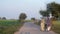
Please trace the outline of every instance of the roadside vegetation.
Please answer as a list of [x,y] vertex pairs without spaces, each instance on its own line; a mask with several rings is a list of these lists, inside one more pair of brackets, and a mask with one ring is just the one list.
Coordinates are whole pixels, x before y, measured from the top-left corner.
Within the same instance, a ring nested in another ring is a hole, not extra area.
[[17,20],[7,20],[6,17],[1,18],[0,16],[0,34],[14,34],[14,32],[18,31],[23,24],[24,24],[25,20],[27,17],[25,13],[21,13],[19,16],[19,19]]
[[15,20],[0,20],[0,34],[14,34],[14,32],[18,31],[18,30],[22,25],[24,23],[19,22],[21,21]]
[[54,21],[52,28],[53,31],[59,34],[60,34],[60,21]]
[[[53,22],[52,25],[52,30],[57,33],[60,34],[60,21],[57,20]],[[36,23],[34,24],[40,25],[40,22]]]
[[57,20],[60,20],[60,4],[59,4],[55,2],[50,2],[52,3],[48,3],[47,6],[47,10],[40,10],[39,12],[43,17],[47,17],[52,16],[53,19],[57,21],[54,21],[52,26],[52,30],[57,33],[60,34],[60,21]]

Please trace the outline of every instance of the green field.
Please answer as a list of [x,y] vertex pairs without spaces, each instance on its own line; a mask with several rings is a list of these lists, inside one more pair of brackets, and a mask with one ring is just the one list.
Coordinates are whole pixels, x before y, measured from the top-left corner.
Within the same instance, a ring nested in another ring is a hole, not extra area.
[[60,21],[55,21],[53,24],[52,30],[57,33],[60,34]]
[[17,20],[0,20],[0,34],[12,34],[16,31],[21,27],[23,23],[22,23]]

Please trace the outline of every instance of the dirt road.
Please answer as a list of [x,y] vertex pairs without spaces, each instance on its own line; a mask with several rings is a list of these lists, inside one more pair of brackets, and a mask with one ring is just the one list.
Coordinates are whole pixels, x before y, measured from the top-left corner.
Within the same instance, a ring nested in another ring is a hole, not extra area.
[[28,22],[24,24],[19,30],[20,31],[18,31],[13,34],[56,34],[52,31],[48,32],[44,32],[40,31],[40,26],[36,25],[35,24],[31,22]]

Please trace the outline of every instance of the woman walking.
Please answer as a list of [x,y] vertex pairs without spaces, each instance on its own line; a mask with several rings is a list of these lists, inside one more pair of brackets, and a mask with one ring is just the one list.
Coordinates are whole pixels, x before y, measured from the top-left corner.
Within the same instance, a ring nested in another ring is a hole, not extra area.
[[51,18],[47,17],[46,22],[46,28],[47,26],[46,31],[50,31],[52,23]]
[[46,19],[42,18],[41,23],[41,31],[44,31],[45,29],[45,20]]

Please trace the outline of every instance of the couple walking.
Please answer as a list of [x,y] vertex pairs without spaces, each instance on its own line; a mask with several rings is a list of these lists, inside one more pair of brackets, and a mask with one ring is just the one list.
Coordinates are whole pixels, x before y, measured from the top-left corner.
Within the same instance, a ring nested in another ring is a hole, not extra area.
[[41,23],[41,31],[50,31],[52,24],[52,18],[46,17],[47,18],[42,18]]

